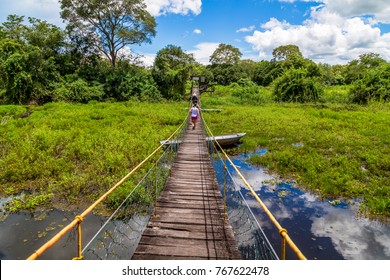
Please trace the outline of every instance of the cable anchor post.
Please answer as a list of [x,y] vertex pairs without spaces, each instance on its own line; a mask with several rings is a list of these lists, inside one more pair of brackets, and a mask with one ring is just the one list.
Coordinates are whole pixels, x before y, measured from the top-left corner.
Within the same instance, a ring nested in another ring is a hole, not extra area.
[[78,247],[78,256],[72,259],[73,260],[81,260],[83,259],[82,252],[82,229],[81,224],[83,220],[83,217],[81,216],[76,216],[75,218],[77,221],[78,240],[77,249]]
[[287,235],[288,233],[286,229],[284,228],[283,228],[279,230],[279,232],[281,236],[282,240],[281,253],[281,258],[282,260],[286,260],[286,239],[284,235]]

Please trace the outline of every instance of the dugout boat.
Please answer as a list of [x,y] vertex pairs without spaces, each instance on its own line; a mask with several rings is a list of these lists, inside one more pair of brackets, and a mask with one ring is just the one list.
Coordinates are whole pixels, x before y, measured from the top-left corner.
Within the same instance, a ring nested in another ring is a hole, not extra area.
[[[215,145],[215,142],[218,142],[221,147],[226,147],[231,146],[236,144],[240,141],[242,137],[246,135],[246,133],[238,133],[236,134],[231,134],[227,135],[215,136],[206,137],[206,141],[210,142],[211,140]],[[164,146],[169,147],[171,144],[176,145],[181,143],[181,140],[163,140],[159,142],[162,145],[166,145]]]

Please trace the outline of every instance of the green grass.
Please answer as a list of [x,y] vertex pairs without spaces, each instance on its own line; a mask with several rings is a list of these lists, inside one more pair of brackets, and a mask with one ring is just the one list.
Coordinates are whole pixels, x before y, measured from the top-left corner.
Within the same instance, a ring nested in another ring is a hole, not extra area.
[[18,196],[8,205],[8,210],[32,209],[40,206],[45,207],[51,206],[70,209],[88,205],[110,188],[159,146],[159,141],[170,136],[184,120],[186,103],[171,103],[157,104],[132,102],[118,103],[99,103],[94,102],[85,105],[79,104],[53,103],[30,108],[31,113],[25,114],[27,108],[20,106],[0,106],[0,148],[0,196],[14,195]]
[[[28,109],[22,106],[0,106],[0,196],[16,195],[15,200],[8,205],[10,211],[43,207],[72,208],[84,208],[106,191],[156,148],[161,140],[171,135],[182,122],[186,114],[187,102],[154,104],[131,102],[119,103],[101,103],[93,102],[84,105],[78,104],[54,103]],[[300,186],[327,197],[362,199],[361,211],[368,215],[390,217],[390,104],[371,104],[367,106],[357,106],[341,100],[347,90],[340,87],[327,90],[327,102],[315,104],[277,104],[270,100],[271,89],[263,88],[258,92],[259,100],[266,100],[259,105],[249,105],[251,100],[238,99],[228,87],[218,87],[216,93],[202,95],[202,108],[222,108],[222,112],[204,112],[205,119],[215,135],[246,132],[241,150],[248,151],[266,147],[266,156],[251,158],[253,163],[265,166],[270,170],[288,179],[297,180]],[[138,181],[136,176],[134,182],[130,181],[108,200],[107,204],[115,207],[120,199]],[[139,200],[148,196],[139,192]]]
[[[266,156],[255,156],[251,159],[253,163],[268,167],[271,172],[275,172],[284,177],[297,180],[301,186],[327,197],[339,197],[364,199],[361,210],[370,215],[379,215],[390,216],[390,104],[373,104],[367,107],[344,104],[282,104],[270,103],[260,106],[236,106],[227,104],[222,98],[219,108],[223,108],[222,112],[215,114],[204,114],[206,121],[215,135],[246,132],[242,149],[249,151],[261,148],[267,148]],[[205,97],[202,101],[203,108],[209,108],[215,104],[214,97]]]

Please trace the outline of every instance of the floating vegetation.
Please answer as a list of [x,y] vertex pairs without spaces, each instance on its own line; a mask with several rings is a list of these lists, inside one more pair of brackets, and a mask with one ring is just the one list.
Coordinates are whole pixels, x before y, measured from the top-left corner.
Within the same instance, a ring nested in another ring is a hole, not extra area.
[[44,212],[40,214],[39,215],[34,217],[34,220],[37,221],[41,221],[45,219],[48,215],[46,212]]
[[287,196],[289,193],[288,191],[284,190],[278,192],[278,196],[279,198],[283,198]]
[[337,199],[329,201],[328,201],[330,205],[335,206],[339,205],[341,202],[341,200]]
[[8,216],[8,214],[6,213],[2,213],[4,212],[0,213],[0,222],[4,221],[4,219],[5,221]]
[[52,231],[56,229],[56,227],[49,227],[51,226],[45,228],[46,232]]

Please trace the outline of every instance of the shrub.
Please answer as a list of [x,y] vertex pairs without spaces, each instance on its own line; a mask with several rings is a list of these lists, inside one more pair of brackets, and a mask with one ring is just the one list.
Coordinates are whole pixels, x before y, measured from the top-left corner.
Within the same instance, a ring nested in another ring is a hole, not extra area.
[[155,83],[151,74],[147,72],[145,73],[139,71],[135,73],[128,73],[122,82],[119,87],[120,99],[123,101],[129,100],[130,98],[134,97],[142,101],[161,101],[162,97],[157,87],[156,83]]
[[238,98],[240,104],[251,104],[256,105],[265,103],[267,100],[265,93],[264,88],[260,86],[258,86],[253,83],[253,85],[251,86],[238,86],[236,83],[233,87],[233,89],[232,96]]
[[104,94],[103,86],[99,84],[94,85],[90,87],[87,82],[80,78],[70,83],[65,83],[58,86],[53,92],[53,101],[61,101],[76,102],[87,103],[92,100],[100,100],[103,98]]
[[373,69],[368,71],[362,79],[354,82],[352,87],[350,90],[350,97],[352,102],[360,104],[366,104],[372,101],[377,101],[381,102],[390,100],[390,66],[386,66],[379,70]]
[[308,77],[306,69],[299,68],[301,69],[290,69],[284,73],[281,77],[276,80],[274,84],[274,96],[276,101],[287,102],[298,102],[302,103],[309,102],[314,102],[319,100],[324,90],[314,77]]

